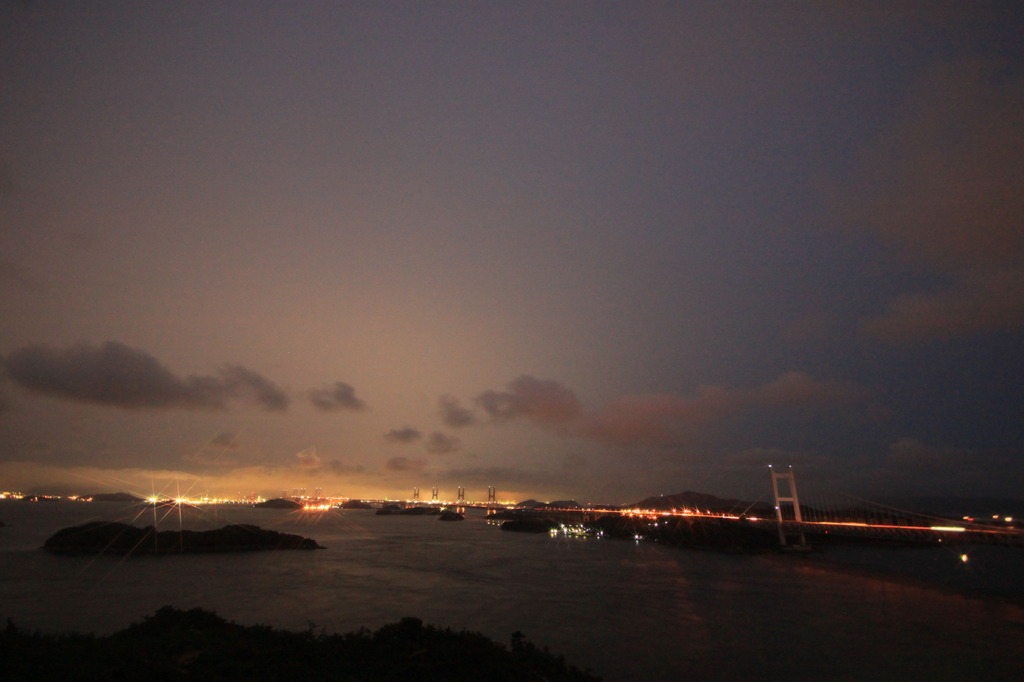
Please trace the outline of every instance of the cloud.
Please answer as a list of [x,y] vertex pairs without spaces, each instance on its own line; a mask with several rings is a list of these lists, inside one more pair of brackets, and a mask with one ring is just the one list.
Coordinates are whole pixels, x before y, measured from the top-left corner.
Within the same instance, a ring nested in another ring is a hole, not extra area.
[[874,143],[848,193],[849,217],[881,237],[909,263],[943,276],[947,283],[937,289],[905,293],[892,300],[885,313],[863,321],[866,334],[892,342],[954,337],[1024,327],[1024,183],[1024,163],[1024,79],[1006,77],[997,65],[972,58],[946,64],[928,74],[908,95],[889,130]]
[[461,441],[457,438],[452,437],[440,432],[434,432],[429,435],[425,444],[425,449],[432,454],[446,454],[457,451],[461,448]]
[[545,426],[555,427],[561,435],[583,438],[611,445],[669,446],[689,442],[712,427],[735,415],[760,411],[772,411],[790,416],[815,414],[864,397],[867,392],[853,385],[817,380],[802,372],[788,372],[765,384],[747,388],[735,388],[713,385],[699,385],[692,395],[654,394],[626,395],[593,412],[584,413],[572,390],[554,381],[543,381],[524,375],[509,384],[507,392],[485,391],[475,400],[494,422],[501,423],[520,418]]
[[239,434],[235,432],[221,432],[214,436],[210,441],[209,445],[220,447],[226,449],[237,449],[238,445],[237,441],[238,441]]
[[309,392],[309,399],[315,407],[323,411],[349,410],[354,411],[362,410],[366,408],[365,402],[356,397],[354,388],[349,384],[338,381],[331,387],[314,389]]
[[249,463],[249,454],[241,452],[240,443],[241,433],[225,431],[217,434],[213,437],[196,452],[183,456],[184,461],[195,464],[210,467],[235,467]]
[[974,334],[990,333],[1005,329],[1024,327],[1024,270],[966,272],[950,286],[941,292],[903,294],[893,300],[885,314],[863,320],[864,331],[874,337],[895,343],[903,343],[932,338],[947,339]]
[[459,428],[475,424],[478,420],[470,409],[463,407],[458,399],[449,395],[445,395],[438,399],[439,410],[443,423],[448,426],[455,428]]
[[333,459],[328,462],[327,467],[331,473],[344,475],[353,474],[362,474],[365,470],[363,465],[357,464],[353,465],[347,464],[343,461],[338,459]]
[[417,429],[411,426],[408,426],[397,429],[393,429],[384,434],[384,439],[397,443],[410,443],[422,437],[422,433]]
[[651,394],[626,396],[607,405],[599,412],[586,417],[578,433],[605,443],[620,445],[634,444],[665,445],[677,443],[682,434],[694,428],[720,421],[735,414],[756,409],[816,411],[829,408],[858,396],[862,392],[854,387],[831,382],[820,382],[801,372],[789,372],[766,384],[751,388],[732,388],[710,385],[700,385],[692,395]]
[[421,459],[412,459],[405,457],[395,457],[388,460],[385,464],[385,470],[392,472],[399,472],[420,471],[424,469],[426,465],[426,461]]
[[248,393],[257,404],[270,411],[282,411],[288,408],[289,400],[287,395],[277,386],[256,372],[239,365],[227,365],[221,369],[221,378],[224,389],[228,396],[237,396]]
[[294,459],[297,466],[303,470],[319,470],[321,463],[321,459],[315,447],[309,447],[294,454]]
[[554,381],[537,379],[531,376],[524,375],[517,378],[507,385],[508,390],[503,392],[489,390],[479,395],[476,399],[477,404],[494,420],[500,422],[522,417],[538,423],[551,425],[570,421],[578,417],[581,412],[580,403],[572,391],[559,383]]
[[965,452],[952,448],[945,448],[932,446],[914,438],[904,437],[895,442],[890,444],[885,465],[892,468],[912,468],[924,467],[928,468],[941,467],[946,467],[964,456]]
[[8,354],[3,360],[3,366],[10,378],[21,387],[54,397],[132,409],[161,408],[222,409],[230,398],[248,398],[268,411],[284,411],[290,401],[281,389],[259,374],[240,365],[227,365],[221,368],[218,376],[190,376],[183,379],[176,376],[151,355],[116,342],[107,342],[98,347],[87,344],[78,344],[65,349],[55,349],[40,345],[23,347]]
[[862,473],[868,487],[874,490],[903,495],[924,493],[930,490],[948,489],[950,481],[955,477],[958,490],[983,489],[992,476],[991,472],[1001,464],[997,453],[977,451],[950,446],[931,444],[912,437],[903,437],[891,443],[881,459],[873,464]]

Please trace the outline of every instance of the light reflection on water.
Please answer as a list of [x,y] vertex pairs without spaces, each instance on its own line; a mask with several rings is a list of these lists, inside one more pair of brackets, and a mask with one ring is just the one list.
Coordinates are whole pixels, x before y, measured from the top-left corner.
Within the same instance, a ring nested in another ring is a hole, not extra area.
[[[514,630],[609,679],[667,679],[684,675],[761,679],[791,675],[798,679],[963,679],[972,666],[983,666],[989,680],[1021,668],[1024,615],[1017,605],[930,590],[914,584],[832,569],[818,561],[786,556],[739,556],[678,550],[645,543],[503,532],[473,514],[465,522],[441,523],[434,517],[377,516],[366,510],[302,513],[224,506],[167,515],[159,527],[209,529],[238,521],[312,537],[328,548],[322,551],[130,558],[53,556],[37,550],[55,530],[99,517],[128,521],[139,509],[111,503],[32,503],[0,501],[0,599],[0,616],[32,629],[114,631],[166,605],[211,608],[230,620],[295,629],[351,630],[376,627],[409,615],[440,626],[480,631],[505,644]],[[152,523],[153,509],[146,508],[136,524]]]

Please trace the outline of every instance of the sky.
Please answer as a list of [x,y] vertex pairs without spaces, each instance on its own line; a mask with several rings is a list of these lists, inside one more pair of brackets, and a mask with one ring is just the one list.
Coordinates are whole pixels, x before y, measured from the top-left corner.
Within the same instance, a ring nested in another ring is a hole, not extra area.
[[690,490],[751,499],[771,493],[767,465],[793,466],[802,494],[1024,496],[1024,13],[1016,2],[214,2],[7,2],[0,3],[0,467],[0,489],[71,494],[115,491],[275,496],[298,489],[363,498],[453,497],[461,486],[469,499],[559,499],[613,503]]

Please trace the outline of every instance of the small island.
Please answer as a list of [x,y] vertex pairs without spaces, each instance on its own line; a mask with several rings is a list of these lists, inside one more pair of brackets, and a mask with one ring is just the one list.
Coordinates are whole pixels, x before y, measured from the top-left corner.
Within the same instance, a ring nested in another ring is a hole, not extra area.
[[275,498],[256,503],[252,506],[259,508],[284,509],[293,511],[302,509],[303,505],[296,500],[284,498]]
[[93,554],[108,553],[118,555],[157,555],[282,550],[301,550],[324,549],[314,540],[296,535],[263,529],[255,525],[243,524],[229,525],[217,530],[201,531],[182,530],[174,531],[158,531],[152,526],[140,528],[128,524],[113,522],[92,522],[81,525],[62,529],[44,542],[43,550],[61,554]]

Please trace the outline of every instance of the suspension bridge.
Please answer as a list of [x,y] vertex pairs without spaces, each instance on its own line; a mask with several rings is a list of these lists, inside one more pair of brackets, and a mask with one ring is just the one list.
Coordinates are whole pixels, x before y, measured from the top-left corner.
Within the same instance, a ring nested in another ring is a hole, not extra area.
[[967,515],[957,518],[907,510],[848,495],[833,494],[830,498],[821,498],[812,505],[801,505],[792,468],[782,471],[769,467],[780,546],[786,547],[803,547],[809,545],[808,538],[818,542],[846,539],[869,539],[895,541],[911,544],[930,544],[944,542],[963,544],[995,544],[1024,547],[1024,530],[1014,517],[994,515],[989,518],[977,518]]
[[[888,542],[906,544],[993,544],[1024,547],[1024,520],[998,514],[984,516],[956,515],[945,511],[914,511],[869,500],[842,492],[826,491],[801,501],[793,468],[779,469],[769,466],[772,504],[764,501],[764,494],[755,502],[724,500],[708,495],[683,493],[668,498],[692,496],[717,501],[711,504],[682,502],[667,508],[663,503],[652,507],[564,507],[548,505],[526,508],[498,500],[495,486],[488,486],[486,502],[467,499],[465,487],[457,487],[457,500],[440,500],[437,486],[432,488],[429,502],[421,498],[418,486],[404,504],[411,512],[414,507],[452,507],[458,510],[483,509],[490,515],[502,512],[533,516],[538,528],[545,519],[579,525],[610,516],[623,516],[646,520],[656,525],[659,520],[693,524],[708,522],[705,532],[713,534],[712,525],[728,536],[733,523],[777,534],[779,546],[790,549],[806,549],[813,545],[849,542]],[[376,506],[402,502],[395,500],[366,500]]]
[[[779,546],[789,549],[807,549],[813,545],[858,542],[884,542],[925,545],[942,543],[951,544],[993,544],[1024,547],[1024,520],[1002,515],[978,517],[909,510],[869,500],[842,492],[824,492],[801,502],[793,469],[769,467],[771,496],[774,504],[732,502],[731,506],[711,508],[685,504],[674,508],[562,508],[547,506],[532,511],[537,514],[574,523],[593,521],[607,515],[624,515],[645,518],[650,521],[688,520],[693,523],[712,520],[721,528],[728,528],[730,521],[777,532]],[[490,513],[509,507],[496,502],[495,488],[489,486],[487,502],[466,502],[464,488],[459,488],[458,506],[488,509]]]

